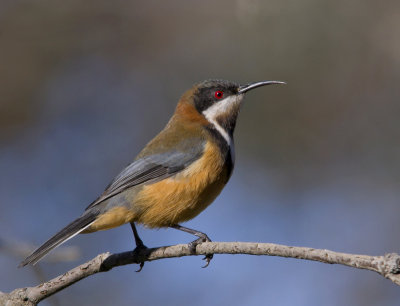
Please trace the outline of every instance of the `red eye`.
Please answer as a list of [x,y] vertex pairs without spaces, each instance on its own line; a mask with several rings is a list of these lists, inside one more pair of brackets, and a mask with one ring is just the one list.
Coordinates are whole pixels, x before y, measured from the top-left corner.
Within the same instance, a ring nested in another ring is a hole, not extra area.
[[223,97],[223,92],[221,91],[216,91],[215,94],[215,98],[220,99]]

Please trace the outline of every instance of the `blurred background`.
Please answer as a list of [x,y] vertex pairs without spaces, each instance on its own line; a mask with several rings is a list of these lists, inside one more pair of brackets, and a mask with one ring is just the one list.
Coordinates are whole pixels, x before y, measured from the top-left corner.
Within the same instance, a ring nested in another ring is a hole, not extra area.
[[[231,180],[218,199],[205,212],[185,225],[206,232],[214,241],[254,241],[332,249],[336,251],[374,255],[400,251],[400,147],[399,143],[400,129],[400,2],[388,0],[384,4],[371,0],[329,0],[143,1],[54,1],[0,0],[0,230],[0,291],[7,291],[40,283],[31,267],[16,269],[21,258],[8,253],[6,245],[22,243],[38,245],[79,215],[87,205],[99,195],[110,181],[168,121],[181,94],[194,83],[209,78],[221,78],[243,83],[262,80],[283,80],[289,85],[265,87],[248,93],[236,130],[236,167]],[[54,301],[45,300],[44,305],[398,305],[400,294],[398,286],[371,272],[299,260],[265,257],[217,255],[206,270],[200,257],[180,258],[147,263],[141,273],[134,273],[138,266],[126,266],[88,278],[57,294]],[[102,252],[118,252],[133,249],[134,243],[129,225],[117,229],[77,237],[66,244],[80,247],[82,256],[74,262],[41,262],[40,269],[45,278],[54,277]],[[138,229],[146,245],[157,246],[190,242],[192,236],[173,230]]]

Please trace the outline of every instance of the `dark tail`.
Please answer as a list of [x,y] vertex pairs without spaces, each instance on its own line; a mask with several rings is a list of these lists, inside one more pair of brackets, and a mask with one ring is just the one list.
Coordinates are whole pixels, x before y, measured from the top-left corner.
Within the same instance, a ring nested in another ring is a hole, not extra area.
[[68,225],[59,232],[52,237],[30,255],[26,259],[20,263],[18,267],[22,267],[30,264],[34,265],[45,256],[52,250],[65,242],[81,232],[89,226],[94,222],[98,214],[93,212],[88,212]]

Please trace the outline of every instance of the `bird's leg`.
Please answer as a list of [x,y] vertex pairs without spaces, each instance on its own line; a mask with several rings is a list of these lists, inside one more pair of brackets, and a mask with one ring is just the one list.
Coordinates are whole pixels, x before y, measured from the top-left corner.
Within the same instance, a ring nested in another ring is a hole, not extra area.
[[[147,249],[143,242],[139,236],[135,225],[134,222],[132,222],[130,223],[133,233],[135,239],[136,247],[133,252],[139,252],[145,249]],[[140,268],[135,272],[140,272],[142,269],[144,265],[144,262],[141,262],[140,264]]]
[[[189,244],[190,252],[195,253],[197,245],[204,242],[211,242],[211,240],[205,233],[192,229],[182,226],[178,224],[176,224],[169,226],[172,228],[186,232],[196,236],[200,238],[195,240],[190,243]],[[206,261],[206,265],[202,268],[206,268],[209,264],[212,258],[213,258],[213,254],[206,254],[206,256],[202,259]]]

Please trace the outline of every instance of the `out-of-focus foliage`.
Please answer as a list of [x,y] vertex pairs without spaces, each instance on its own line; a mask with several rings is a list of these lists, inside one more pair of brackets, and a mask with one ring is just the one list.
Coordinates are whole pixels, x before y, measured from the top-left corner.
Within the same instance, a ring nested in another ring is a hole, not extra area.
[[[187,225],[206,232],[215,240],[262,241],[325,248],[355,253],[380,254],[399,250],[400,176],[400,120],[400,1],[299,1],[278,0],[194,1],[42,1],[2,0],[0,5],[0,232],[2,237],[39,244],[80,214],[107,184],[166,123],[180,95],[195,82],[208,78],[222,78],[243,82],[274,79],[286,81],[289,85],[262,88],[248,94],[236,131],[237,165],[230,183],[211,207]],[[60,305],[329,305],[398,305],[399,291],[393,284],[370,272],[287,259],[240,256],[216,256],[208,269],[200,269],[200,258],[186,258],[148,263],[140,274],[134,273],[135,267],[124,267],[85,280],[57,295]],[[85,260],[105,251],[117,252],[134,248],[129,226],[77,238],[68,243],[80,246]],[[16,269],[19,259],[4,255],[0,257],[0,291],[37,284],[30,268]],[[190,241],[191,237],[173,230],[154,231],[138,229],[148,247]],[[48,277],[62,273],[75,264],[45,264],[41,266]]]

